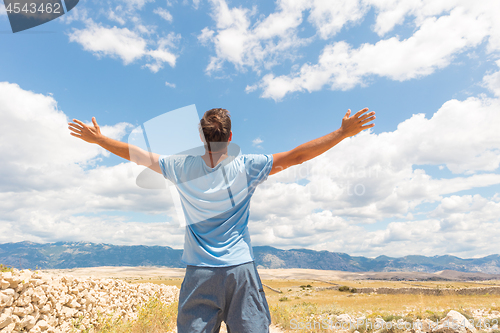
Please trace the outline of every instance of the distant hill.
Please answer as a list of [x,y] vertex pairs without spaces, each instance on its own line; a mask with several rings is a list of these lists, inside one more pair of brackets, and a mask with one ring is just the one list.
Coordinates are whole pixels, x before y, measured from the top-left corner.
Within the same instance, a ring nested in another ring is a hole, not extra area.
[[[299,249],[283,250],[268,246],[258,246],[253,248],[256,263],[259,268],[300,268],[357,272],[418,272],[433,273],[448,270],[460,272],[478,272],[490,274],[500,274],[500,255],[496,254],[481,258],[467,259],[447,255],[430,257],[415,255],[396,258],[385,256],[370,258],[359,256],[351,256],[345,253]],[[186,267],[181,262],[182,250],[171,248],[167,246],[123,246],[99,243],[77,242],[62,242],[41,244],[30,242],[0,244],[0,263],[18,268],[43,269],[57,268],[58,269],[84,267],[109,266],[151,266]]]

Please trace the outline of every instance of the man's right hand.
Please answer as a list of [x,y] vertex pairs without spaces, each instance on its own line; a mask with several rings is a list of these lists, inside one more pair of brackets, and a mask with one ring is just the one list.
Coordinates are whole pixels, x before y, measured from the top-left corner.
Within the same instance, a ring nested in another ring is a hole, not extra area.
[[345,138],[353,136],[357,134],[366,129],[373,127],[375,123],[364,125],[375,119],[375,112],[366,113],[368,110],[368,108],[364,108],[356,113],[350,118],[351,110],[349,109],[342,120],[342,124],[340,129],[341,133]]
[[322,154],[346,138],[357,134],[363,130],[373,127],[374,123],[366,125],[369,122],[375,119],[375,112],[366,113],[368,107],[357,112],[354,116],[350,117],[351,110],[348,110],[342,121],[341,127],[337,130],[331,133],[301,145],[292,150],[276,154],[273,154],[273,165],[270,174],[271,175],[286,169],[291,166],[303,163],[304,162]]
[[92,127],[85,124],[79,120],[73,119],[74,123],[68,123],[69,129],[73,132],[70,132],[71,135],[79,138],[87,142],[92,143],[98,143],[102,136],[99,125],[97,123],[95,117],[92,117],[93,126]]

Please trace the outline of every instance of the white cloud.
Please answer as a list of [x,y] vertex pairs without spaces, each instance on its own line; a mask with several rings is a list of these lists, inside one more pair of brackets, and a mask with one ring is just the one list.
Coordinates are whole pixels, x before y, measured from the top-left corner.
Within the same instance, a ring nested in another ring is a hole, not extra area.
[[224,62],[230,62],[239,70],[245,71],[245,67],[250,67],[259,73],[262,68],[268,69],[288,59],[293,60],[301,57],[296,50],[311,43],[315,36],[305,37],[299,37],[299,30],[304,24],[303,17],[307,15],[307,20],[316,30],[316,34],[319,38],[326,39],[333,37],[347,24],[359,21],[370,8],[361,0],[347,0],[337,1],[333,7],[330,0],[280,0],[276,1],[276,11],[264,17],[257,17],[257,7],[255,6],[251,9],[239,7],[230,8],[225,0],[211,0],[213,9],[212,16],[216,24],[217,32],[205,27],[199,39],[205,44],[210,40],[215,47],[215,54],[207,67],[207,72],[211,73],[221,69]]
[[[98,57],[105,56],[115,57],[121,58],[124,64],[127,65],[135,61],[144,57],[148,58],[152,61],[145,65],[145,66],[155,73],[162,68],[164,63],[168,63],[171,67],[175,66],[177,56],[169,50],[175,47],[181,36],[172,33],[155,41],[143,38],[139,33],[132,31],[127,28],[119,28],[115,27],[107,28],[88,19],[86,29],[74,29],[69,35],[69,41],[81,44],[85,50],[92,52]],[[148,49],[148,44],[157,43],[157,49]],[[142,30],[143,33],[148,33],[148,30]],[[140,24],[138,27],[146,28]]]
[[[427,255],[451,253],[463,255],[486,255],[494,252],[494,246],[485,244],[477,240],[499,237],[500,233],[489,234],[493,224],[498,222],[498,199],[456,195],[461,191],[476,189],[500,184],[500,139],[495,125],[500,122],[500,99],[472,98],[462,101],[452,100],[447,102],[429,119],[422,114],[415,115],[398,125],[397,131],[377,134],[365,132],[344,141],[321,156],[272,176],[259,188],[252,200],[251,230],[255,244],[274,244],[278,247],[287,248],[299,246],[373,256],[381,254],[396,253],[400,255],[420,253],[418,248],[424,248]],[[375,231],[369,231],[362,225],[383,223],[386,219],[397,220]],[[423,204],[440,204],[437,209],[429,210]],[[436,168],[435,172],[424,172],[422,165]],[[451,248],[442,242],[451,241],[455,243]]]
[[125,3],[128,7],[136,9],[142,9],[146,3],[150,2],[154,2],[154,0],[120,0]]
[[216,55],[212,56],[209,64],[206,69],[209,74],[222,68],[223,63],[227,61],[235,65],[238,70],[244,70],[248,66],[257,71],[262,67],[269,68],[283,59],[295,59],[294,49],[307,44],[311,41],[306,38],[297,38],[296,29],[302,22],[302,12],[307,6],[307,1],[279,1],[277,5],[280,10],[251,25],[251,17],[256,15],[256,6],[252,10],[244,8],[230,8],[224,0],[212,0],[213,9],[212,16],[216,23],[217,33],[205,27],[199,37],[200,42],[207,44],[209,40],[214,44]]
[[121,58],[126,65],[144,56],[147,44],[145,40],[136,33],[126,28],[116,28],[118,27],[107,28],[90,21],[85,29],[74,29],[69,35],[69,41],[81,44],[85,50],[93,52],[96,56],[108,56]]
[[[394,253],[400,255],[420,253],[425,255],[452,254],[466,257],[496,253],[496,242],[483,242],[482,239],[499,239],[500,195],[490,197],[457,193],[462,191],[500,184],[500,138],[495,127],[500,121],[500,99],[483,97],[461,101],[453,100],[447,102],[429,118],[421,114],[415,115],[400,124],[395,131],[375,134],[366,131],[344,141],[322,156],[269,177],[258,189],[253,199],[250,228],[254,245],[271,245],[282,248],[303,247],[371,256]],[[24,90],[15,84],[0,82],[0,114],[4,120],[0,125],[1,144],[0,178],[0,241],[35,241],[80,240],[121,244],[167,244],[174,247],[182,247],[183,229],[178,228],[174,206],[169,193],[141,189],[136,186],[134,176],[140,168],[130,163],[122,163],[111,167],[95,166],[104,155],[103,150],[69,135],[67,116],[59,109],[53,97]],[[160,214],[165,212],[174,220],[162,223],[142,223],[127,217],[127,213]],[[116,139],[121,139],[130,125],[121,123],[110,126],[101,125],[104,133]],[[422,170],[421,165],[436,169],[435,173]],[[365,224],[370,224],[379,230],[368,231]],[[257,138],[253,142],[260,145],[263,139]]]
[[121,25],[123,25],[126,23],[126,19],[122,16],[117,14],[115,11],[110,9],[108,13],[108,19],[115,21]]
[[202,28],[201,34],[198,36],[198,40],[204,45],[206,45],[212,40],[214,33],[214,31],[209,29],[206,26],[203,30]]
[[380,36],[382,36],[394,29],[395,26],[402,24],[407,16],[414,16],[416,25],[419,26],[423,20],[430,17],[440,15],[448,11],[461,4],[467,4],[466,1],[454,0],[433,0],[411,1],[383,0],[366,0],[366,4],[373,6],[377,11],[376,22],[373,30]]
[[79,4],[79,5],[73,8],[70,12],[65,15],[58,18],[59,21],[65,23],[65,24],[69,24],[76,21],[84,21],[88,19],[88,11],[86,7],[82,4]]
[[336,1],[334,6],[329,0],[316,0],[312,2],[310,15],[308,17],[308,21],[312,23],[315,27],[319,36],[323,39],[327,39],[334,36],[348,23],[360,21],[369,9],[363,0],[348,0]]
[[156,73],[159,69],[163,68],[163,63],[168,63],[171,67],[175,67],[176,60],[177,56],[170,52],[170,49],[176,47],[176,43],[180,40],[180,35],[175,35],[174,33],[170,33],[167,37],[159,39],[157,43],[159,47],[155,50],[151,50],[146,53],[156,61],[146,65],[151,71]]
[[176,88],[176,85],[173,83],[165,82],[165,85],[172,88]]
[[171,22],[173,21],[173,17],[170,12],[164,9],[165,8],[158,7],[160,8],[157,8],[153,11],[154,13],[159,15],[160,17],[169,22]]
[[[274,66],[289,60],[293,63],[305,55],[304,48],[316,39],[330,40],[341,30],[360,23],[371,8],[375,13],[376,22],[372,28],[380,37],[384,37],[398,25],[405,23],[407,27],[415,27],[413,34],[406,38],[391,36],[374,43],[365,43],[356,48],[344,40],[331,41],[323,48],[316,64],[303,63],[298,71],[293,69],[298,63],[293,64],[290,74],[277,76],[270,72],[266,73],[258,83],[247,86],[246,92],[262,88],[262,97],[279,100],[289,93],[297,91],[316,91],[327,87],[333,90],[347,90],[359,85],[365,86],[375,77],[384,77],[394,80],[403,81],[426,76],[451,64],[457,55],[477,47],[487,40],[487,49],[490,53],[500,49],[500,23],[494,14],[500,12],[500,2],[494,0],[477,2],[462,0],[427,0],[417,1],[371,0],[339,1],[333,7],[328,0],[280,0],[276,2],[276,10],[268,15],[257,16],[257,8],[230,7],[224,0],[212,0],[215,29],[203,28],[198,40],[204,45],[213,44],[215,53],[211,58],[206,70],[208,74],[223,70],[225,62],[232,63],[239,72],[250,68],[260,75],[263,70],[269,71]],[[300,33],[308,23],[315,27],[316,35],[303,38]],[[307,24],[302,18],[307,16]]]
[[[491,74],[487,75],[484,76],[483,81],[483,85],[497,96],[500,97],[500,71],[498,71]],[[500,67],[500,60],[499,60],[495,63]]]
[[[134,175],[144,168],[128,162],[109,167],[97,165],[108,153],[96,145],[86,143],[70,135],[67,123],[70,119],[57,107],[57,102],[52,96],[39,94],[24,90],[16,84],[0,81],[0,115],[4,120],[0,125],[0,153],[3,157],[0,161],[0,226],[0,242],[29,240],[43,242],[62,240],[80,240],[158,245],[167,242],[178,247],[182,247],[182,229],[178,227],[175,211],[170,195],[164,191],[145,190],[137,187]],[[143,223],[127,217],[127,212],[150,214],[168,213],[172,218],[172,222],[154,223]],[[120,123],[110,126],[100,123],[103,134],[118,140],[122,138],[131,124]]]
[[217,32],[207,27],[202,30],[199,39],[205,45],[212,41],[215,48],[215,56],[211,57],[207,70],[208,74],[222,69],[223,62],[230,62],[239,70],[244,71],[246,67],[250,67],[258,73],[264,68],[268,69],[288,59],[294,61],[302,56],[297,53],[298,49],[311,43],[315,36],[305,37],[299,37],[299,31],[303,24],[304,13],[308,12],[307,21],[315,27],[317,37],[324,39],[331,38],[341,30],[345,25],[350,23],[354,24],[361,19],[370,8],[360,0],[347,0],[337,1],[334,7],[329,0],[280,0],[276,1],[276,11],[264,17],[257,17],[257,7],[255,6],[251,9],[239,7],[230,8],[225,0],[211,0],[213,9],[212,16],[216,24]]
[[263,141],[263,140],[258,137],[259,138],[257,138],[253,140],[252,139],[252,144],[254,145],[258,145],[264,142]]
[[[87,12],[87,7],[78,7],[83,10],[82,14],[76,13],[67,23],[77,20],[82,21],[86,26],[82,29],[72,29],[68,34],[70,42],[76,42],[82,45],[84,49],[99,57],[106,56],[121,59],[126,66],[143,58],[147,62],[140,67],[149,69],[154,73],[158,72],[167,63],[173,68],[178,57],[173,50],[178,47],[181,35],[173,32],[168,32],[157,33],[158,27],[148,20],[146,24],[142,17],[141,11],[147,2],[155,2],[151,0],[123,0],[118,4],[107,3],[107,8],[101,8],[98,13],[92,13],[92,17],[103,15],[110,20],[118,23],[121,27],[114,26],[110,27],[100,22],[95,22]],[[152,11],[171,23],[174,17],[165,9],[158,7]]]
[[259,137],[258,137],[253,140],[252,141],[252,146],[254,146],[254,147],[262,149],[261,143],[265,142]]
[[35,211],[18,215],[23,222],[1,220],[0,228],[0,242],[12,242],[29,241],[41,243],[63,241],[83,241],[99,243],[109,243],[119,245],[153,245],[170,246],[176,248],[182,248],[184,236],[184,229],[162,222],[143,223],[139,222],[129,222],[119,217],[102,215],[97,217],[91,216],[69,216],[46,211]]
[[262,97],[268,97],[277,100],[282,98],[288,93],[296,91],[316,91],[321,89],[326,85],[333,90],[347,90],[359,85],[365,85],[367,78],[374,75],[400,81],[412,79],[431,74],[437,69],[448,66],[455,55],[469,48],[477,46],[488,36],[491,25],[481,16],[471,15],[462,8],[454,8],[449,15],[445,15],[438,18],[431,17],[424,20],[418,30],[410,37],[404,40],[394,37],[371,44],[366,43],[355,49],[343,41],[333,43],[326,46],[319,57],[317,64],[304,64],[296,73],[275,77],[271,74],[264,76],[259,86],[264,90]]
[[[118,23],[123,26],[127,25],[132,30],[144,34],[151,34],[156,31],[156,25],[144,25],[141,15],[141,11],[145,3],[155,1],[132,1],[124,0],[125,4],[107,3],[103,4],[107,7],[101,7],[98,14],[104,14],[110,20]],[[100,17],[94,14],[92,17]],[[81,20],[85,22],[87,20]]]

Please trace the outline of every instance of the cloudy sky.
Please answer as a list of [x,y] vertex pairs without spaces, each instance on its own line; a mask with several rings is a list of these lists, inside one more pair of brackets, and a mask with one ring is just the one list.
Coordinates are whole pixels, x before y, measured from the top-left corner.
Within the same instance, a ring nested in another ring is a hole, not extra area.
[[183,248],[183,236],[170,191],[139,189],[134,178],[141,168],[70,136],[66,123],[74,117],[88,123],[94,115],[106,135],[125,142],[134,128],[163,113],[194,104],[199,114],[213,107],[224,107],[231,112],[235,142],[246,153],[279,153],[338,129],[347,108],[356,111],[365,107],[377,112],[376,127],[344,141],[318,158],[272,176],[257,189],[252,202],[250,228],[254,245],[269,245],[283,249],[306,248],[369,256],[438,255],[449,254],[465,258],[478,257],[500,252],[500,130],[500,2],[496,0],[265,0],[82,0],[69,14],[30,30],[12,34],[3,3],[0,12],[0,243],[29,240],[34,242],[85,241],[123,245],[142,244]]

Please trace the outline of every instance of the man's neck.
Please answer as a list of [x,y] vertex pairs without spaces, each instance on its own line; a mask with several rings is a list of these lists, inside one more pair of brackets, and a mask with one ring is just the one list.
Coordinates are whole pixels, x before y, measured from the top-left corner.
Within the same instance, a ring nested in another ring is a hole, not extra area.
[[214,152],[206,151],[202,158],[205,162],[208,165],[212,168],[213,168],[217,165],[223,160],[228,157],[227,154],[227,148],[222,151],[216,152]]

